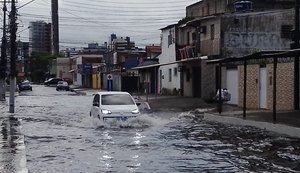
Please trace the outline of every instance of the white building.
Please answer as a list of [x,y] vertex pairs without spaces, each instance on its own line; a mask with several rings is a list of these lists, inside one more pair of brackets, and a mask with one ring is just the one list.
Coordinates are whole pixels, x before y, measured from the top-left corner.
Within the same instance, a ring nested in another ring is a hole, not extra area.
[[166,91],[169,94],[176,94],[172,92],[174,91],[178,91],[180,88],[180,75],[178,71],[178,65],[176,62],[176,32],[177,27],[176,23],[175,25],[170,25],[166,27],[161,29],[162,33],[162,52],[160,56],[159,57],[160,64],[164,65],[159,67],[159,89],[160,93],[165,94]]

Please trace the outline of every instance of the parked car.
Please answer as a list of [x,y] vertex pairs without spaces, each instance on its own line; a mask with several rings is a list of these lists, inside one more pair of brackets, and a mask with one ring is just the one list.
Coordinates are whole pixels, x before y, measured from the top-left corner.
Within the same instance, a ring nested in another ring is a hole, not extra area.
[[57,91],[62,90],[64,90],[69,91],[70,89],[69,84],[65,81],[59,81],[56,87],[56,89]]
[[70,85],[74,84],[73,83],[73,80],[69,78],[63,78],[63,81],[65,81]]
[[18,87],[19,91],[23,91],[28,90],[32,91],[32,87],[30,81],[26,80],[24,81],[18,85]]
[[124,121],[130,118],[136,117],[141,115],[140,114],[139,109],[135,101],[131,95],[127,92],[119,92],[121,91],[110,92],[104,91],[106,92],[99,92],[94,95],[93,102],[90,112],[91,117],[99,119],[103,121],[110,120],[119,120]]
[[63,81],[63,79],[59,78],[51,78],[49,79],[44,82],[44,85],[49,86],[56,86],[57,85],[59,81]]

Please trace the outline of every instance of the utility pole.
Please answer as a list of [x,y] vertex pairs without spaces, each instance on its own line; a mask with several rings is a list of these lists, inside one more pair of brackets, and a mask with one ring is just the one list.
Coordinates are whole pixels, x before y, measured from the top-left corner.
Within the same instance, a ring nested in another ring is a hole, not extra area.
[[53,34],[52,36],[53,38],[52,53],[58,55],[59,53],[59,28],[58,11],[58,0],[52,0],[52,30]]
[[9,111],[10,113],[14,113],[15,103],[15,98],[16,80],[16,52],[17,48],[16,43],[16,34],[17,30],[16,17],[16,12],[17,14],[15,0],[11,0],[11,5],[10,22],[10,33],[11,55],[11,59],[10,64],[11,68],[10,73],[10,96],[9,107]]
[[[294,91],[294,108],[295,110],[299,110],[299,56],[296,56],[294,59]],[[291,49],[295,49],[300,48],[300,43],[299,45],[300,39],[299,22],[299,10],[300,4],[299,0],[295,0],[295,27],[293,35],[293,41],[294,41],[291,45]]]
[[4,0],[3,3],[3,32],[1,48],[1,52],[0,69],[0,99],[1,101],[5,101],[6,100],[5,96],[6,90],[5,81],[6,75],[7,63],[6,48],[7,44],[6,33],[6,15],[7,9],[6,4],[6,0]]

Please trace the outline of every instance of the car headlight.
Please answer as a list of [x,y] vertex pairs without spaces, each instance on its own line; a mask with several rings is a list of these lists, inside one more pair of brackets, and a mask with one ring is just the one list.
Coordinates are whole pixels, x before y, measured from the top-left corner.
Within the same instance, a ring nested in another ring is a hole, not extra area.
[[132,111],[132,114],[138,114],[140,112],[138,111],[140,110],[136,109]]
[[111,114],[111,111],[103,109],[103,110],[100,111],[104,114]]

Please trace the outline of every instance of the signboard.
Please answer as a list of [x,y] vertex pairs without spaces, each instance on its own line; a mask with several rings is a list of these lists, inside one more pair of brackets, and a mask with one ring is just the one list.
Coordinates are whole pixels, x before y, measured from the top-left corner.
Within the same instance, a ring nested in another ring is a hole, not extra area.
[[112,74],[108,74],[107,76],[107,80],[113,80],[113,78]]
[[83,64],[83,73],[86,74],[91,74],[92,72],[92,65],[88,64]]

